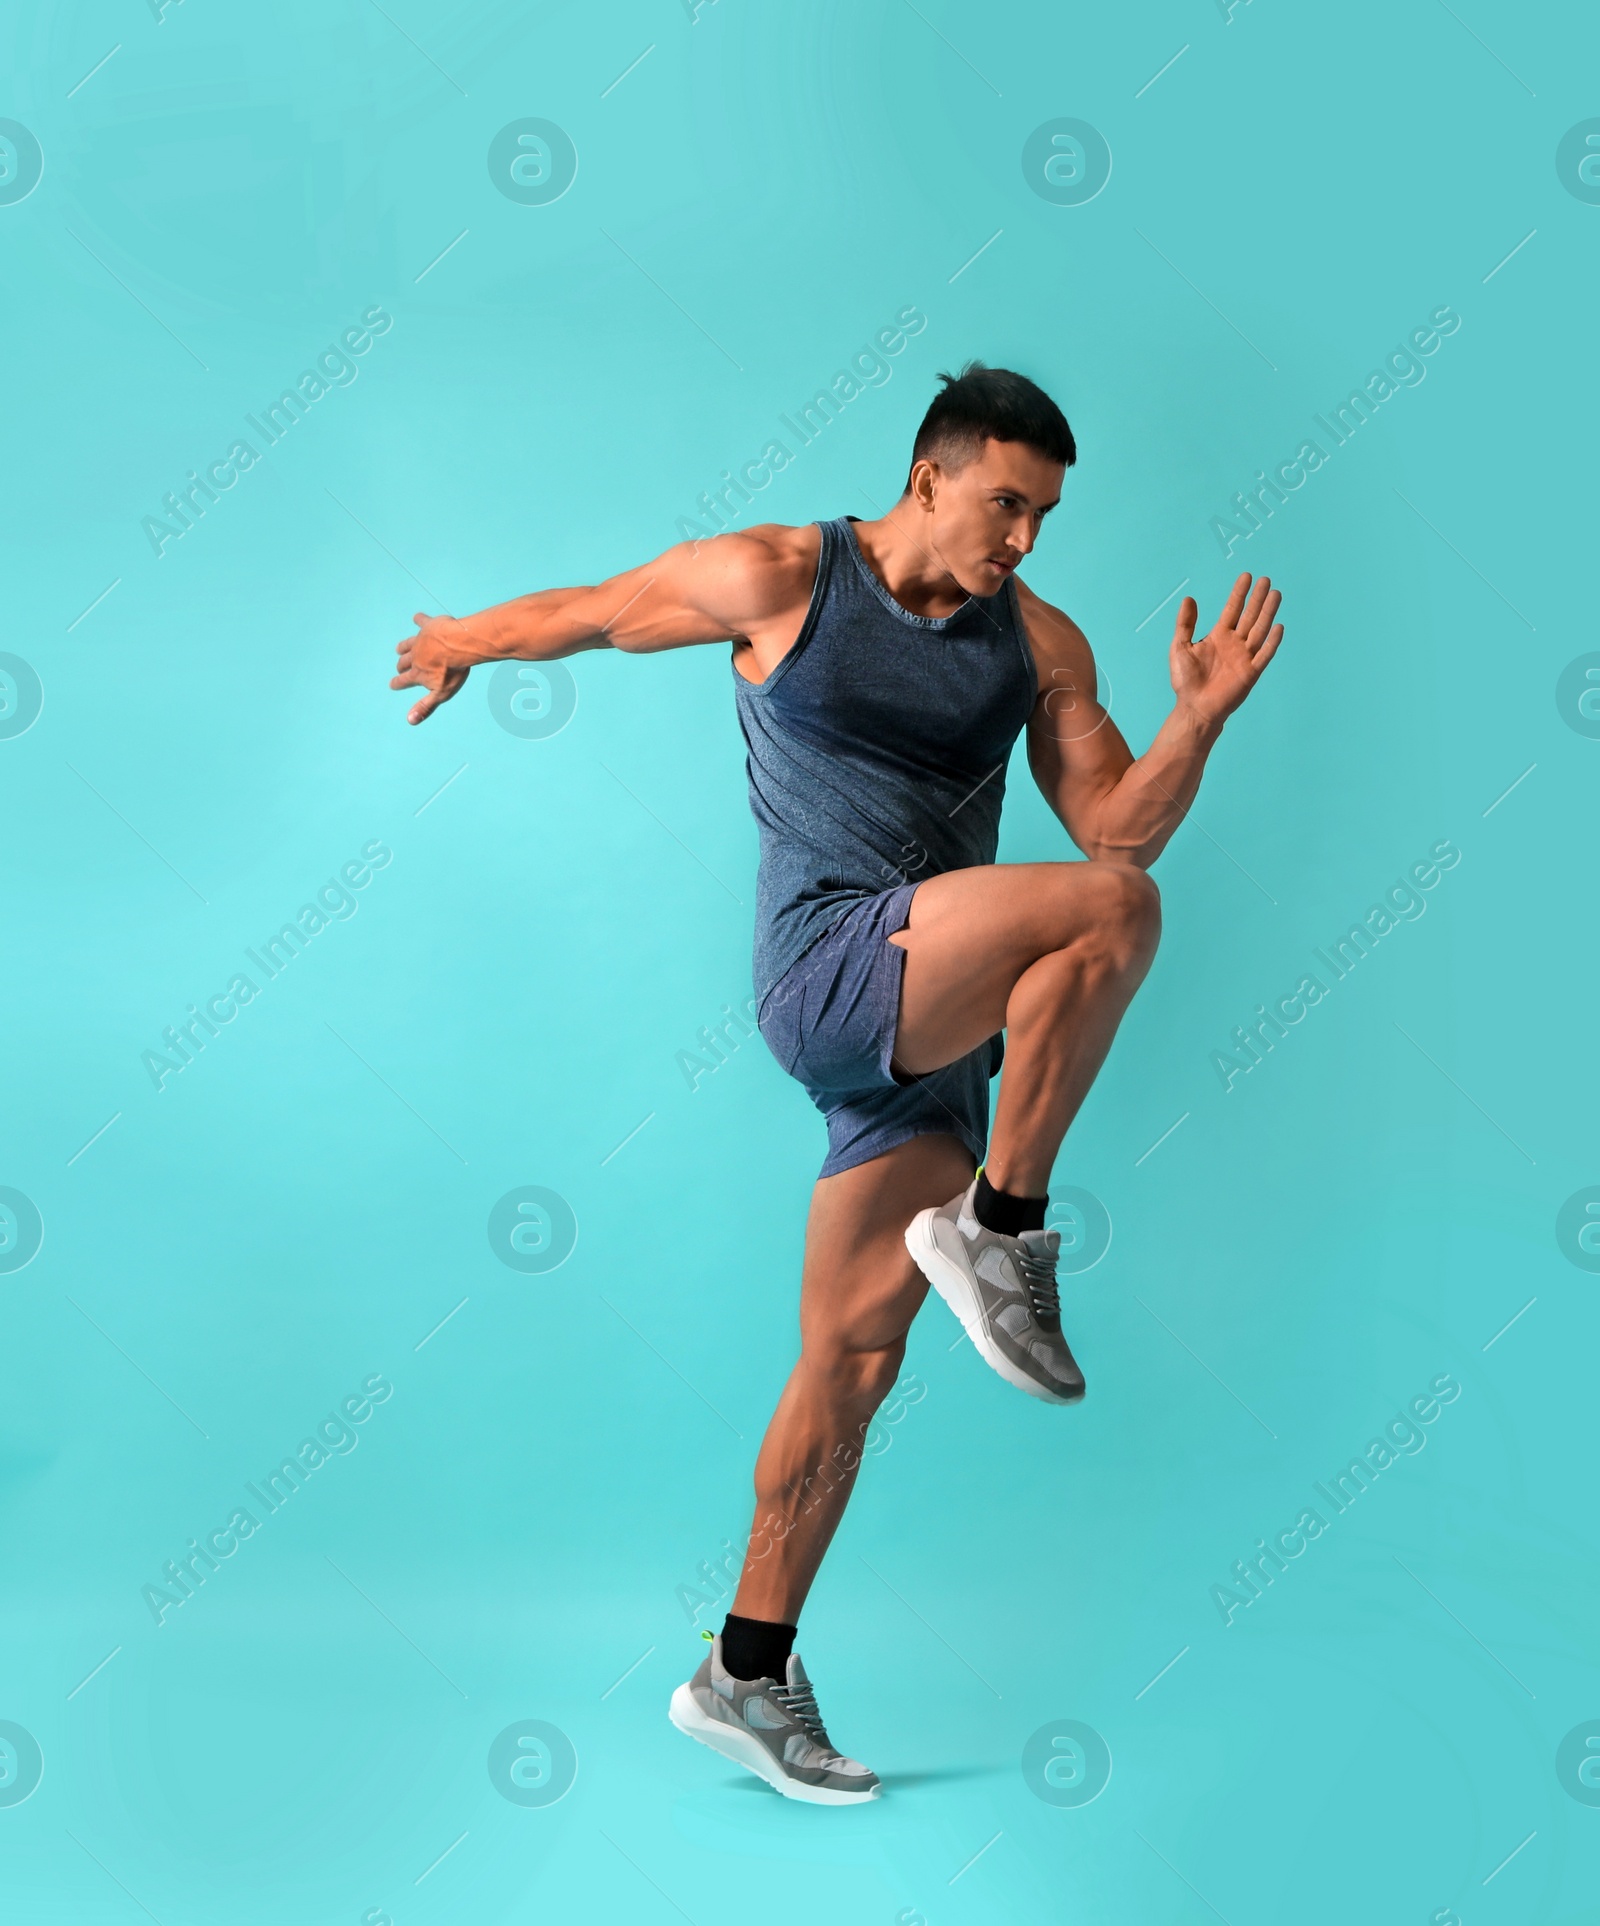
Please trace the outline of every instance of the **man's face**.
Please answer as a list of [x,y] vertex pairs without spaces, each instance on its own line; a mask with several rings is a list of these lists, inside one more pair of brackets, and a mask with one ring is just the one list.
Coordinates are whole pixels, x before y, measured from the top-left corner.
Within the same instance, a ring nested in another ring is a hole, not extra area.
[[934,462],[918,463],[913,472],[911,494],[927,515],[930,548],[963,589],[972,595],[992,596],[1034,547],[1043,518],[1058,502],[1065,467],[1024,444],[988,439],[980,454],[953,472]]

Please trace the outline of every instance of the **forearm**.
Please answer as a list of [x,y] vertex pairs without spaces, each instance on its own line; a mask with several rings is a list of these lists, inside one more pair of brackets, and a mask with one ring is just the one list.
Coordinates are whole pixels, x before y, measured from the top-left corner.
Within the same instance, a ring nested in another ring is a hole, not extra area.
[[1201,718],[1181,702],[1174,707],[1144,754],[1130,763],[1117,781],[1103,792],[1094,811],[1090,855],[1128,862],[1147,868],[1158,858],[1197,794],[1207,757],[1220,735],[1222,723]]
[[604,644],[606,637],[597,624],[593,588],[555,588],[519,597],[460,619],[449,644],[454,666],[467,668],[508,659],[551,660]]

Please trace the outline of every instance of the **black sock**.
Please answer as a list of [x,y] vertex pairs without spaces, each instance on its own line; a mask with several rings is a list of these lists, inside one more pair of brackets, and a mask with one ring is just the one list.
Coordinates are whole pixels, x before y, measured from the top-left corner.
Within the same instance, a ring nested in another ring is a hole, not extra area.
[[733,1677],[745,1682],[770,1677],[782,1685],[786,1680],[786,1668],[797,1631],[796,1626],[728,1614],[721,1636],[722,1664]]
[[979,1170],[972,1210],[979,1224],[998,1235],[1018,1236],[1022,1231],[1044,1229],[1048,1197],[1019,1197],[996,1189],[990,1184],[985,1171]]

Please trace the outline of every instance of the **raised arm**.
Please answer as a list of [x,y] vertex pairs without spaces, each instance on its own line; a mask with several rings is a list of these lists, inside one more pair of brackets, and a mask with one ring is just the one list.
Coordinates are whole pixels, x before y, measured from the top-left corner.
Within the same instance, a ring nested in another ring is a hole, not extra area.
[[1071,619],[1018,584],[1031,646],[1039,666],[1041,691],[1027,731],[1029,762],[1041,791],[1077,846],[1089,857],[1125,861],[1148,869],[1164,848],[1198,791],[1205,763],[1226,719],[1248,695],[1281,641],[1284,629],[1273,621],[1282,599],[1263,576],[1251,591],[1251,576],[1239,576],[1214,630],[1195,642],[1198,611],[1194,598],[1183,598],[1168,658],[1176,703],[1148,748],[1137,760],[1098,699],[1095,664],[1086,639]]
[[721,640],[749,641],[759,655],[776,644],[787,645],[802,620],[816,566],[817,531],[772,525],[673,547],[650,563],[622,572],[595,586],[550,589],[523,596],[465,617],[414,615],[418,633],[397,645],[398,666],[390,688],[421,687],[428,691],[408,712],[408,721],[416,725],[459,690],[473,666],[510,659],[549,660],[600,647],[646,652]]

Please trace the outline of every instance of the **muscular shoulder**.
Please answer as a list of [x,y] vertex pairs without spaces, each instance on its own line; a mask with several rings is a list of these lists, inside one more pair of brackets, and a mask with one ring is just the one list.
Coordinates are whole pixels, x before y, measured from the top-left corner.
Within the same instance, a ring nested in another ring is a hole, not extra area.
[[613,648],[640,653],[723,639],[755,641],[800,624],[811,594],[820,542],[818,530],[772,524],[679,544],[650,562],[612,577],[595,589],[583,592],[580,614],[592,633]]
[[816,575],[821,540],[817,525],[761,524],[686,545],[692,556],[692,570],[709,598],[714,599],[727,613],[757,624],[809,600]]
[[1034,593],[1019,577],[1016,583],[1026,634],[1035,658],[1041,692],[1070,683],[1092,695],[1096,683],[1094,657],[1085,634],[1072,618]]

